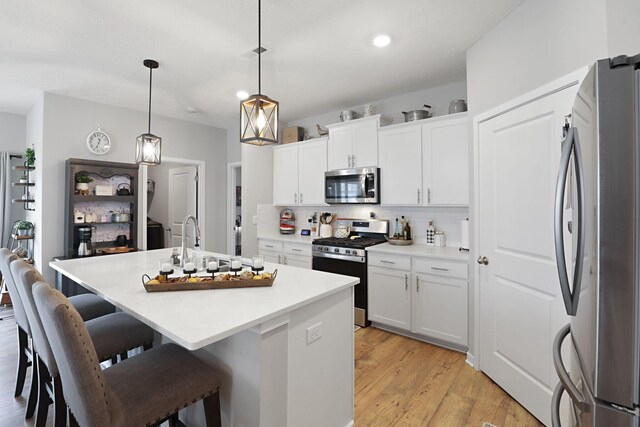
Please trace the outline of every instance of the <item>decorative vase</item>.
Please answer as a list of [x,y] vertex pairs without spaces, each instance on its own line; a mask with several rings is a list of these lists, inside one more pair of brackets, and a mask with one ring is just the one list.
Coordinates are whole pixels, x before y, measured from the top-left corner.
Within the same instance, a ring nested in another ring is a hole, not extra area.
[[80,191],[88,191],[89,189],[89,184],[87,183],[76,183],[76,189]]

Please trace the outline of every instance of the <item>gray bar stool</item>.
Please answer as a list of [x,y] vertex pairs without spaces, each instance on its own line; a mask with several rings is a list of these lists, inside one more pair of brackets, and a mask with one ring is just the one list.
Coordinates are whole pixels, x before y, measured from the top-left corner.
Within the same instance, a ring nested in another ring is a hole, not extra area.
[[[54,422],[56,426],[66,426],[66,404],[63,396],[62,386],[59,375],[59,369],[44,330],[42,319],[36,308],[33,296],[33,285],[44,280],[38,271],[29,264],[20,259],[11,263],[10,269],[13,276],[31,327],[36,366],[38,377],[38,394],[35,426],[44,426],[46,420],[51,397],[54,405]],[[151,348],[154,336],[153,330],[147,326],[125,313],[117,312],[98,317],[84,322],[86,328],[97,352],[99,361],[110,360],[115,356],[137,347]]]
[[219,400],[220,374],[213,368],[183,348],[173,344],[162,345],[119,363],[104,370],[100,369],[99,358],[93,345],[90,334],[78,313],[61,293],[41,282],[35,285],[33,292],[37,308],[42,318],[44,328],[58,363],[67,403],[73,415],[72,419],[85,427],[157,426],[166,420],[175,421],[178,410],[203,399],[207,427],[219,427],[221,423]]

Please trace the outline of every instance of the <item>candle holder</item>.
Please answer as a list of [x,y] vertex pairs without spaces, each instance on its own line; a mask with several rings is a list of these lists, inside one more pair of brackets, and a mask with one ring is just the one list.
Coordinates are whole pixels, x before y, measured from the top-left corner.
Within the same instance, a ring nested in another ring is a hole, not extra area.
[[229,267],[230,271],[234,273],[235,276],[237,276],[238,272],[242,270],[242,257],[240,256],[234,256],[230,257],[230,262]]
[[264,258],[262,255],[252,256],[252,263],[251,270],[257,273],[264,270]]
[[218,259],[214,257],[210,256],[206,256],[201,258],[201,266],[207,273],[211,274],[211,278],[213,279],[216,273],[220,271],[220,264]]
[[166,259],[163,259],[158,261],[158,267],[159,275],[164,276],[168,276],[174,273],[174,270],[173,265],[170,258]]

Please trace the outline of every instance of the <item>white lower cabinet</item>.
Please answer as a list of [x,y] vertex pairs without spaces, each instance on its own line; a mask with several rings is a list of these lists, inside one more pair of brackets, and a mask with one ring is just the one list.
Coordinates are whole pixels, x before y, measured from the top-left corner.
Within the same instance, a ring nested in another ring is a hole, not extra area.
[[264,256],[266,262],[270,262],[304,268],[312,269],[311,245],[307,244],[293,243],[259,239],[258,245],[260,255]]
[[369,320],[377,324],[390,326],[394,328],[453,344],[457,347],[466,347],[468,343],[468,263],[464,262],[374,253],[370,253],[368,272]]

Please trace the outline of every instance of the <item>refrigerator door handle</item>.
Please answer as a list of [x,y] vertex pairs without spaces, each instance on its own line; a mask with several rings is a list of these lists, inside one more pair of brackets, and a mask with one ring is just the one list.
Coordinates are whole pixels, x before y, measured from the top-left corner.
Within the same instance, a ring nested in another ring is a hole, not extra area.
[[[570,324],[568,324],[560,330],[554,339],[553,348],[553,363],[563,389],[568,393],[576,408],[584,412],[589,411],[589,404],[584,399],[581,393],[572,381],[564,365],[561,354],[561,348],[564,340],[570,332]],[[556,386],[556,391],[559,389]],[[560,398],[558,395],[558,401]]]
[[[556,261],[561,290],[566,311],[568,315],[572,316],[576,315],[580,293],[584,255],[584,238],[585,234],[584,213],[584,184],[582,158],[577,129],[575,127],[571,127],[562,143],[562,150],[560,166],[556,186],[554,212],[554,233]],[[564,217],[563,204],[567,182],[567,177],[572,153],[573,151],[577,187],[578,221],[577,246],[576,261],[573,274],[573,280],[574,288],[572,293],[570,288],[564,251],[564,237],[562,228]]]

